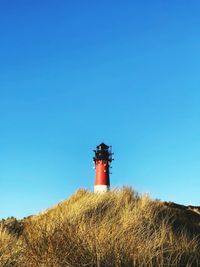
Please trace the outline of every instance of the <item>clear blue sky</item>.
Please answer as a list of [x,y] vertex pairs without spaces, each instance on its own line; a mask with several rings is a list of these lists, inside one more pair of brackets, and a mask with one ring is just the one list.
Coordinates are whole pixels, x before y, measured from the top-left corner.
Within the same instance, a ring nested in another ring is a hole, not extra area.
[[12,0],[1,1],[0,9],[0,217],[14,216],[21,217],[39,212],[67,198],[79,188],[93,189],[94,173],[92,160],[93,154],[92,149],[102,141],[112,146],[115,153],[111,183],[114,188],[129,184],[140,192],[148,192],[154,198],[187,204],[200,205],[200,31],[200,1],[175,0],[163,1],[119,1],[109,0],[93,1]]

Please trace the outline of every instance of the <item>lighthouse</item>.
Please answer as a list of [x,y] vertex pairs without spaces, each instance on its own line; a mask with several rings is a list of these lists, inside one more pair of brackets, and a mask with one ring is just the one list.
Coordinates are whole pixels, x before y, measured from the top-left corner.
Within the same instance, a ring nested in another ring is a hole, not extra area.
[[96,147],[96,150],[94,150],[95,154],[95,155],[93,158],[93,159],[95,166],[96,174],[95,179],[94,192],[105,192],[109,191],[110,187],[110,166],[113,159],[112,157],[113,153],[112,154],[111,146],[107,146],[106,144],[102,143]]

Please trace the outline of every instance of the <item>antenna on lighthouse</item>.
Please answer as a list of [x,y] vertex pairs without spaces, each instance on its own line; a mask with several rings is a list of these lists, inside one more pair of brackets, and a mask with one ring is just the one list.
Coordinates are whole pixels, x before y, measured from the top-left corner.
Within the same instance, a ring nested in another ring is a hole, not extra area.
[[96,147],[96,150],[92,150],[95,152],[95,157],[94,155],[93,159],[95,166],[96,174],[95,179],[94,192],[105,192],[109,191],[110,187],[110,166],[113,159],[112,156],[113,155],[112,151],[112,147],[107,145],[103,143],[102,143]]

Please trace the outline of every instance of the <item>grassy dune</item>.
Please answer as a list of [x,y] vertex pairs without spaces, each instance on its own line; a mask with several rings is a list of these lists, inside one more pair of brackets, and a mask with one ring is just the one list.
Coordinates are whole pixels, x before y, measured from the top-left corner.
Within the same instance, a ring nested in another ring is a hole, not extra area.
[[139,196],[135,191],[130,188],[124,188],[103,194],[95,194],[84,190],[80,190],[67,200],[39,215],[30,217],[22,221],[13,220],[1,222],[0,235],[0,266],[35,267],[68,267],[96,266],[100,267],[122,266],[126,267],[133,266],[155,267],[168,266],[196,266],[200,266],[200,216],[198,213],[198,208],[181,206],[171,203],[161,202],[157,200],[152,200],[147,196]]

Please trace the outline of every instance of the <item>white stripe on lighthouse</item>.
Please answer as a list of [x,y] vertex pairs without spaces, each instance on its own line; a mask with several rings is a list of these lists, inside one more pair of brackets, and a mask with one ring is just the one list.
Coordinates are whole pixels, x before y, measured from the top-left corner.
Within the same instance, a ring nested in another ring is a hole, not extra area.
[[97,192],[101,193],[109,191],[110,187],[111,186],[105,185],[95,185],[94,188],[94,193],[99,193]]

